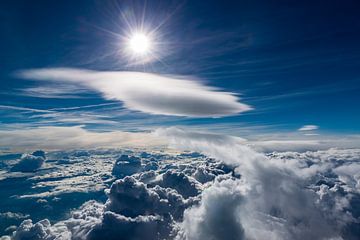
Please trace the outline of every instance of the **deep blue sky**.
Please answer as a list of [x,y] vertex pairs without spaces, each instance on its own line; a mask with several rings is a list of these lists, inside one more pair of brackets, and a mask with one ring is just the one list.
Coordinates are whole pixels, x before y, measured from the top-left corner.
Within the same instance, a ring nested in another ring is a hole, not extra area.
[[[211,126],[224,129],[249,128],[255,131],[294,131],[306,124],[319,125],[320,131],[336,133],[360,133],[360,28],[359,1],[174,1],[148,1],[144,13],[145,24],[157,26],[164,21],[158,32],[166,43],[160,60],[142,66],[129,66],[118,51],[120,44],[114,34],[124,32],[126,28],[119,13],[130,13],[141,18],[144,1],[48,1],[0,1],[0,26],[1,30],[0,47],[0,80],[1,84],[0,97],[0,121],[5,129],[50,125],[75,125],[84,124],[91,129],[107,129],[138,130],[167,125]],[[73,67],[100,70],[127,70],[171,74],[192,75],[204,80],[210,85],[241,94],[243,102],[252,106],[254,110],[233,117],[202,119],[154,116],[130,112],[119,105],[106,101],[98,94],[91,92],[70,93],[78,97],[44,97],[24,91],[24,89],[39,87],[39,83],[14,77],[13,73],[19,69],[40,68],[46,67]],[[55,116],[21,108],[44,110],[110,103],[111,104],[74,110],[62,110]]]

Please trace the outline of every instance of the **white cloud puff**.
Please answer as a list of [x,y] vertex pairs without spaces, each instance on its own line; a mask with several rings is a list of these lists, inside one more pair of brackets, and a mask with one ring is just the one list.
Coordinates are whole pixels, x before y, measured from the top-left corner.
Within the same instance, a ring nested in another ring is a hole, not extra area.
[[45,160],[45,154],[43,151],[39,150],[37,151],[36,151],[31,154],[23,154],[23,155],[19,161],[18,163],[13,166],[12,171],[28,172],[32,172],[40,168],[43,164]]
[[218,182],[202,193],[202,200],[199,206],[187,209],[184,214],[184,220],[182,224],[182,231],[178,234],[178,239],[200,240],[205,239],[219,240],[223,239],[232,240],[239,240],[244,239],[244,230],[237,213],[239,206],[243,204],[244,198],[241,189],[241,185],[237,184],[237,181],[228,179],[220,183]]
[[317,130],[319,127],[316,125],[305,125],[303,126],[297,130],[301,131],[310,131]]
[[71,82],[101,93],[107,99],[122,101],[127,108],[134,110],[152,114],[156,114],[178,116],[201,117],[219,117],[238,114],[253,109],[249,106],[239,102],[239,98],[232,93],[221,91],[215,88],[207,86],[195,79],[176,76],[168,76],[139,72],[117,72],[113,71],[105,72],[66,68],[50,68],[46,69],[41,69],[25,70],[20,72],[18,76],[28,79],[57,81],[58,82]]

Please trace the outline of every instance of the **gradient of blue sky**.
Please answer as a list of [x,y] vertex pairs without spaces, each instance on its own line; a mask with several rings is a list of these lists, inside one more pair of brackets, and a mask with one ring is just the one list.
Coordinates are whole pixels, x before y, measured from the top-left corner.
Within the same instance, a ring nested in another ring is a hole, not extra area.
[[[2,130],[40,126],[65,126],[84,125],[89,129],[138,131],[163,126],[181,125],[196,126],[228,132],[235,129],[262,132],[295,131],[304,125],[313,124],[318,126],[320,132],[360,134],[360,93],[360,72],[360,18],[358,12],[360,5],[357,1],[228,1],[224,5],[223,1],[148,1],[144,12],[142,1],[0,1],[1,28],[0,107]],[[191,75],[203,80],[209,85],[240,94],[242,103],[250,104],[255,109],[236,116],[221,118],[197,118],[157,116],[131,111],[122,107],[120,102],[104,100],[98,93],[83,89],[74,90],[61,85],[44,95],[44,83],[20,79],[13,75],[16,70],[48,67],[73,67],[97,70],[140,71],[164,74]],[[145,65],[132,66],[119,50],[122,46],[115,34],[127,30],[120,13],[145,19],[145,24],[157,26],[164,21],[158,31],[164,41],[161,59]]]

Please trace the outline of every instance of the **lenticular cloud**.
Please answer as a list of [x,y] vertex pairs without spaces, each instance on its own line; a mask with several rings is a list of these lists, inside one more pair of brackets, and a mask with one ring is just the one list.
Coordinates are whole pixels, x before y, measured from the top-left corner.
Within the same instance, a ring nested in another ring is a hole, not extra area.
[[200,82],[190,78],[184,78],[173,76],[164,76],[156,74],[137,72],[127,72],[113,71],[105,72],[66,68],[49,68],[45,69],[37,69],[27,70],[20,72],[19,76],[28,79],[73,82],[97,91],[101,92],[106,99],[119,100],[123,102],[125,107],[130,109],[152,114],[195,117],[219,117],[233,115],[253,109],[250,106],[239,102],[239,98],[232,93],[228,92],[224,92],[212,87],[206,86]]

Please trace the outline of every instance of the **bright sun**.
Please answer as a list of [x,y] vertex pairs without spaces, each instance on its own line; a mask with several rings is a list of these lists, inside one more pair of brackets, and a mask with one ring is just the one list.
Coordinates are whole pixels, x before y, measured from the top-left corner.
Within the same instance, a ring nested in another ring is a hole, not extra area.
[[140,55],[143,55],[149,52],[151,45],[149,37],[142,33],[135,33],[129,40],[129,47],[133,53]]

